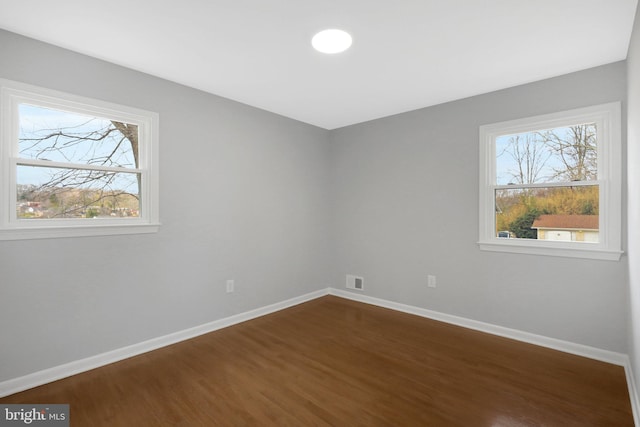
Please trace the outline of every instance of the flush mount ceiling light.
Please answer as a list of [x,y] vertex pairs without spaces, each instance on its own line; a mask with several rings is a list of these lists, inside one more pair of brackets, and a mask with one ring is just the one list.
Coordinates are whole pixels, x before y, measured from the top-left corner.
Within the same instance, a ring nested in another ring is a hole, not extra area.
[[351,35],[344,31],[337,29],[327,29],[316,34],[312,39],[312,46],[320,52],[330,54],[339,53],[348,49],[352,43],[352,39]]

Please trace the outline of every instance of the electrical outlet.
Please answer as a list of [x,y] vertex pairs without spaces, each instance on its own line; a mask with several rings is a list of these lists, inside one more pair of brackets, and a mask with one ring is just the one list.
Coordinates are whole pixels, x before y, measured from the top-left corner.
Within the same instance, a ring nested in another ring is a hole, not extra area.
[[234,292],[234,280],[227,280],[226,283],[226,291],[227,293],[231,293]]
[[427,286],[431,288],[435,288],[437,287],[436,276],[434,275],[428,275],[427,278]]

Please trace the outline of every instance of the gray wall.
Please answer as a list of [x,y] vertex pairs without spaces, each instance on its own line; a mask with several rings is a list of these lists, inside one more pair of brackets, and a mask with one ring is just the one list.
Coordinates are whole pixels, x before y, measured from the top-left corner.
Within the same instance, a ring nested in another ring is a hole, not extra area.
[[[0,30],[0,77],[159,112],[160,118],[161,229],[158,234],[91,238],[33,240],[0,242],[0,381],[129,345],[326,287],[328,241],[326,237],[328,176],[327,131]],[[225,279],[236,279],[236,293],[225,293]]]
[[[357,125],[330,132],[0,30],[0,77],[160,112],[161,135],[161,231],[150,235],[0,242],[0,381],[6,380],[180,330],[333,285],[342,289],[347,272],[365,276],[365,294],[614,351],[627,352],[627,261],[609,262],[481,252],[478,248],[478,127],[482,124],[626,99],[626,63],[620,63]],[[236,293],[226,295],[223,282],[230,277],[236,279]],[[437,275],[438,288],[426,288],[426,274]]]
[[[627,351],[627,259],[616,262],[483,252],[478,249],[478,200],[479,152],[478,131],[479,125],[614,101],[626,101],[626,63],[620,62],[598,68],[335,130],[331,133],[332,229],[334,241],[333,284],[344,288],[345,273],[364,276],[365,294],[546,336],[620,352]],[[437,275],[437,289],[426,287],[426,274]]]
[[628,217],[629,231],[629,264],[630,296],[629,351],[635,377],[635,383],[640,386],[640,249],[640,8],[638,8],[628,56],[628,150],[628,193],[629,213]]

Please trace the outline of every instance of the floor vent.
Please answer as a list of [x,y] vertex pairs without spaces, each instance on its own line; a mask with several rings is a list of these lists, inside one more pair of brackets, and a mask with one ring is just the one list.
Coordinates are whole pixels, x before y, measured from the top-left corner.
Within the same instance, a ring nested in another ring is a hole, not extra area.
[[347,275],[346,278],[346,287],[350,289],[363,290],[363,283],[364,279],[362,277],[351,275]]

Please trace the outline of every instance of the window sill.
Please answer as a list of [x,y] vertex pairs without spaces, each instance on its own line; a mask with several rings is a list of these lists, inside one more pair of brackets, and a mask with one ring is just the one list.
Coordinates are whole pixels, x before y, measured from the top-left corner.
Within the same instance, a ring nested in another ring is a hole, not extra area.
[[7,228],[0,230],[0,241],[55,238],[84,237],[117,235],[140,234],[154,233],[158,232],[160,224],[158,223],[150,224],[120,224],[77,226],[51,226],[39,227]]
[[497,242],[493,241],[485,242],[478,242],[480,250],[487,251],[509,253],[537,255],[563,257],[615,261],[619,261],[624,251],[605,249],[601,247],[589,247],[587,242],[584,247],[581,243],[575,244],[570,247],[556,245],[527,243],[515,240]]

